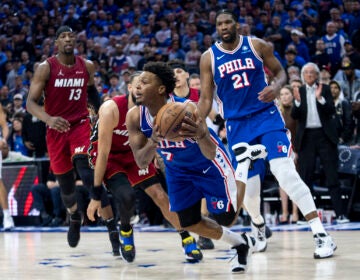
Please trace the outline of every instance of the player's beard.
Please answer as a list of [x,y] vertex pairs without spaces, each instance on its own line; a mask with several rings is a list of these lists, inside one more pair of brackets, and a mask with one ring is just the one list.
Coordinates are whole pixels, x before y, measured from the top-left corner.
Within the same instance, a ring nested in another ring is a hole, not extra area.
[[224,38],[222,35],[222,38],[221,38],[224,43],[234,43],[236,41],[237,35],[236,37],[236,32],[231,32],[229,35],[231,36]]

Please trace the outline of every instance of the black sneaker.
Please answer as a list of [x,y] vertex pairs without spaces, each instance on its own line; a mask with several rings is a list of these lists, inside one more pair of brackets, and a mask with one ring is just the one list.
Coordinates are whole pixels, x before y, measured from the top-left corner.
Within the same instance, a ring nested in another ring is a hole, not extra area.
[[43,214],[41,218],[42,220],[41,226],[49,226],[51,224],[52,218],[50,215],[46,214],[44,216]]
[[77,246],[80,239],[80,230],[82,222],[82,218],[80,213],[79,212],[75,212],[75,213],[70,215],[69,223],[69,227],[67,237],[68,243],[70,247],[75,247]]
[[248,264],[255,245],[256,243],[255,238],[251,237],[252,236],[245,234],[247,233],[243,233],[242,236],[243,238],[246,242],[246,244],[241,244],[233,247],[231,248],[236,250],[236,255],[231,259],[232,265],[232,272],[235,273],[245,273]]
[[55,217],[55,219],[54,217],[49,225],[51,227],[56,227],[60,226],[64,223],[63,219],[59,217]]
[[214,244],[212,240],[208,238],[200,236],[199,237],[199,238],[197,242],[198,245],[200,249],[208,250],[213,249],[214,249]]
[[116,229],[116,231],[113,231],[109,232],[109,238],[112,246],[112,250],[113,256],[120,256],[120,244],[119,233]]

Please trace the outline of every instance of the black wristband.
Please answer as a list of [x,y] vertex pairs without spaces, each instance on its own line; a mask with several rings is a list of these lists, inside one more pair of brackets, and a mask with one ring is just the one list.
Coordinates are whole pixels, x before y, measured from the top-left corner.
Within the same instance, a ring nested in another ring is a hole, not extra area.
[[103,191],[103,187],[102,185],[100,186],[95,186],[91,187],[90,194],[92,199],[97,200],[101,200],[101,198]]

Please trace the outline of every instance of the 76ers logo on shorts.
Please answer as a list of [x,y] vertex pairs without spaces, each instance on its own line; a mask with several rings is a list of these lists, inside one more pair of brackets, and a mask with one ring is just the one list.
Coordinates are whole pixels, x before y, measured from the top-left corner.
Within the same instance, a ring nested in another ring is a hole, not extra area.
[[212,197],[211,200],[211,204],[214,210],[215,209],[223,209],[224,207],[224,201],[222,200],[218,200],[216,197]]
[[288,149],[287,145],[286,145],[279,141],[278,143],[277,141],[277,149],[278,153],[287,153],[288,151]]

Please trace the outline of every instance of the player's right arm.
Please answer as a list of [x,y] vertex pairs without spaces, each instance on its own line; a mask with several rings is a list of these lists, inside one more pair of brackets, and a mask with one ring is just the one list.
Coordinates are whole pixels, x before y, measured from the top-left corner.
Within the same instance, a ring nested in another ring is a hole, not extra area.
[[38,102],[42,95],[50,75],[50,65],[45,61],[40,64],[37,68],[31,83],[26,104],[27,111],[31,114],[47,124],[50,127],[60,132],[64,132],[68,130],[70,126],[69,122],[61,117],[51,116],[44,110],[44,107],[39,105]]
[[213,75],[211,65],[211,58],[210,51],[207,51],[202,54],[200,61],[200,72],[201,88],[201,92],[198,104],[197,104],[199,111],[200,116],[205,120],[212,108],[213,96],[214,91],[215,87],[213,79]]
[[148,166],[154,159],[159,140],[156,136],[156,125],[154,124],[153,130],[153,134],[151,138],[147,138],[142,132],[140,128],[140,114],[139,107],[134,107],[128,111],[126,118],[126,125],[128,130],[129,136],[129,142],[136,162],[139,168],[147,168]]

